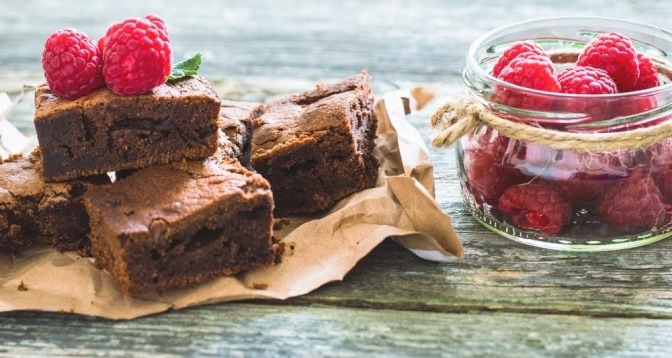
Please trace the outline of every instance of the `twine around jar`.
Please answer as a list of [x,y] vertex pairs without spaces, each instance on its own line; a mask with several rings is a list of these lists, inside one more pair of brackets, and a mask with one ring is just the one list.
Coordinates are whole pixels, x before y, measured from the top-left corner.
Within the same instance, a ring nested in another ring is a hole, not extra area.
[[484,106],[473,99],[462,99],[455,101],[449,102],[437,109],[430,119],[432,126],[440,132],[432,138],[432,145],[439,147],[446,147],[456,142],[459,138],[482,125],[486,125],[496,130],[503,135],[515,139],[528,141],[544,145],[559,150],[568,149],[586,152],[596,152],[613,151],[627,149],[633,150],[648,147],[672,136],[672,123],[662,123],[648,127],[613,133],[571,133],[537,127],[527,124],[513,121],[497,116]]

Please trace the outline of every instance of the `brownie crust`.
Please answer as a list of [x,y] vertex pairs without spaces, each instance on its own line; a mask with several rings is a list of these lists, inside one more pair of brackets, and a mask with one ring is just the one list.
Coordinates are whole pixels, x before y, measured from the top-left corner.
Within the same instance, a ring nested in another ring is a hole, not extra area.
[[253,121],[253,143],[252,166],[271,183],[276,203],[275,215],[306,214],[327,209],[344,197],[375,185],[379,164],[373,154],[376,125],[368,73],[347,78],[337,83],[320,85],[314,90],[291,96],[269,104],[264,114]]
[[199,77],[192,77],[170,84],[164,84],[145,94],[125,96],[118,95],[106,88],[101,88],[74,101],[59,99],[45,84],[37,88],[35,96],[36,113],[34,122],[44,161],[43,166],[44,177],[49,181],[63,180],[120,170],[141,168],[186,159],[197,159],[204,158],[214,153],[217,147],[218,116],[220,108],[220,100],[208,82]]
[[244,168],[235,160],[210,158],[204,161],[187,161],[142,169],[115,183],[94,188],[85,194],[84,200],[90,216],[92,251],[98,265],[106,269],[124,294],[139,294],[196,284],[215,276],[236,274],[242,271],[274,264],[279,247],[272,240],[272,220],[273,199],[268,182],[259,175]]

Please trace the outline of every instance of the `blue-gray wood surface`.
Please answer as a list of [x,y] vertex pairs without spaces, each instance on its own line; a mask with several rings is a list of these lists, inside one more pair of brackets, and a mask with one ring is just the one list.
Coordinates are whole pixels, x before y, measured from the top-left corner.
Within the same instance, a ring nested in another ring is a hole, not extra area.
[[[61,314],[21,312],[0,315],[0,355],[100,355],[121,356],[150,355],[287,356],[359,356],[363,355],[444,356],[556,355],[561,356],[670,356],[672,352],[672,239],[634,250],[596,254],[555,252],[527,247],[488,233],[467,214],[460,200],[452,151],[432,149],[437,185],[437,202],[450,213],[466,248],[466,259],[445,265],[423,261],[391,242],[382,244],[356,266],[343,282],[330,284],[308,295],[282,302],[254,302],[212,305],[125,322],[116,322]],[[325,81],[369,69],[378,92],[417,83],[442,82],[451,94],[460,93],[460,72],[467,47],[476,37],[494,27],[532,18],[578,15],[617,17],[672,28],[672,12],[669,2],[652,0],[534,1],[341,1],[147,1],[3,0],[0,9],[0,91],[15,92],[22,84],[41,82],[40,56],[44,39],[52,30],[73,26],[98,38],[109,24],[124,17],[158,13],[166,19],[173,41],[177,60],[199,51],[206,55],[202,73],[217,84],[221,96],[234,99],[260,100],[309,87],[313,81]],[[32,107],[29,99],[10,118],[24,131],[31,132]],[[426,116],[410,117],[426,139],[430,136]]]

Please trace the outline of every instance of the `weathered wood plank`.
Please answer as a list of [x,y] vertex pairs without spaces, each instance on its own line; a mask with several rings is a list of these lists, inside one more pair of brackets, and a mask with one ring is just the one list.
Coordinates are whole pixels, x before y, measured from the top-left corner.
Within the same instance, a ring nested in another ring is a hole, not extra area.
[[[47,314],[40,315],[25,313],[0,317],[0,335],[3,339],[0,354],[42,356],[64,355],[93,356],[103,353],[109,356],[173,355],[260,356],[335,356],[356,357],[364,355],[383,356],[537,356],[541,355],[622,357],[629,356],[670,356],[669,335],[661,334],[672,330],[672,321],[643,319],[599,319],[571,316],[548,316],[506,313],[457,314],[425,313],[376,309],[349,309],[322,307],[292,307],[251,304],[231,304],[199,308],[127,322],[113,322]],[[56,319],[68,327],[54,325]]]

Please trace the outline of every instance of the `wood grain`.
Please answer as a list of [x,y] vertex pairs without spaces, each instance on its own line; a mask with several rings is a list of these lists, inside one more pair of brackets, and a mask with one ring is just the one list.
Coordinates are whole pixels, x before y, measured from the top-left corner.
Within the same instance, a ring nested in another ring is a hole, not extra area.
[[[53,313],[12,313],[0,315],[0,355],[136,355],[359,356],[363,354],[413,356],[522,356],[533,355],[586,356],[670,356],[672,348],[668,341],[672,330],[672,240],[626,251],[594,254],[558,252],[527,247],[489,233],[470,216],[461,203],[453,150],[430,148],[435,165],[437,202],[450,213],[467,250],[466,259],[445,265],[423,261],[392,242],[384,243],[359,263],[343,282],[332,283],[308,295],[281,302],[259,302],[208,306],[121,323]],[[261,101],[309,87],[316,81],[324,81],[369,69],[377,93],[416,83],[443,82],[442,95],[455,96],[461,92],[460,74],[468,46],[477,36],[497,26],[532,18],[575,15],[594,15],[623,18],[666,27],[672,14],[665,2],[650,0],[551,1],[511,2],[484,0],[466,2],[444,1],[287,1],[279,3],[268,1],[225,2],[200,0],[185,2],[117,0],[113,3],[34,0],[26,11],[26,1],[5,0],[0,15],[0,90],[16,93],[24,83],[41,83],[40,54],[43,41],[52,30],[72,25],[98,38],[109,24],[126,16],[158,13],[165,17],[170,30],[177,60],[201,50],[205,56],[202,73],[214,82],[224,98]],[[32,132],[32,102],[29,96],[9,118],[24,131]],[[431,133],[425,113],[408,117],[427,141]]]
[[[669,352],[669,336],[661,333],[672,330],[672,321],[641,319],[597,319],[589,317],[506,313],[477,313],[451,314],[379,309],[348,309],[318,306],[305,307],[250,304],[230,304],[199,308],[127,322],[111,322],[50,314],[13,314],[0,329],[0,334],[4,339],[0,353],[53,356],[60,355],[95,356],[103,353],[109,356],[176,356],[193,355],[224,356],[340,356],[344,357],[375,356],[534,356],[540,353],[562,356],[663,356]],[[67,324],[67,329],[54,325],[54,319]]]

